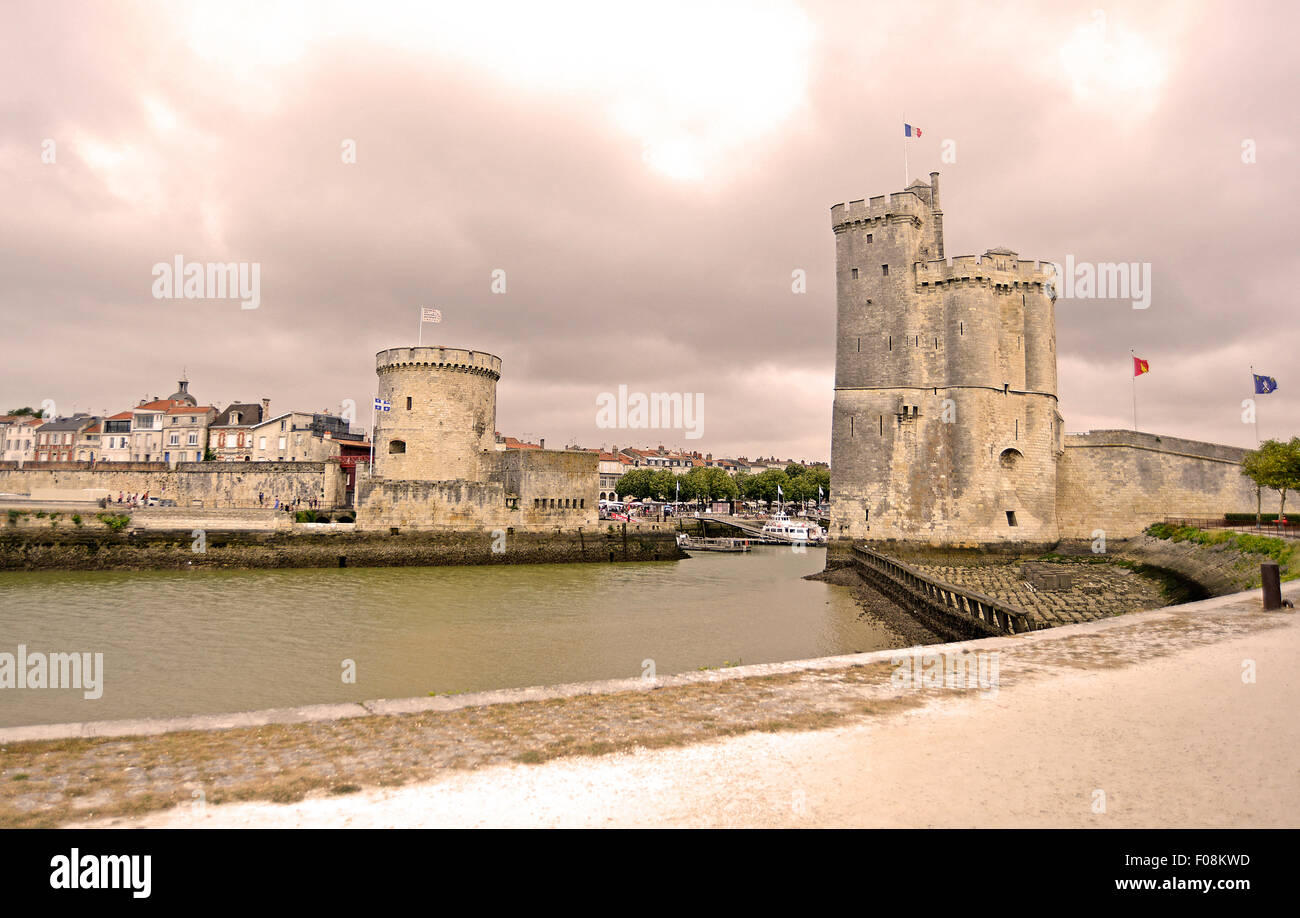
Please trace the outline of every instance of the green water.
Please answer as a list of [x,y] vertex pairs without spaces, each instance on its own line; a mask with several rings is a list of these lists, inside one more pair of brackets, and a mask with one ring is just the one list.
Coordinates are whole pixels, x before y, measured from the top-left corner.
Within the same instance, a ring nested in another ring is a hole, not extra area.
[[[0,688],[0,726],[228,711],[639,676],[652,660],[659,675],[736,663],[771,662],[902,646],[907,642],[881,624],[858,620],[859,609],[844,588],[800,579],[824,567],[824,550],[761,547],[746,555],[701,553],[688,560],[662,563],[178,572],[0,573],[0,651],[103,653],[103,697],[91,701],[78,689]],[[356,684],[342,681],[344,659],[355,661]]]

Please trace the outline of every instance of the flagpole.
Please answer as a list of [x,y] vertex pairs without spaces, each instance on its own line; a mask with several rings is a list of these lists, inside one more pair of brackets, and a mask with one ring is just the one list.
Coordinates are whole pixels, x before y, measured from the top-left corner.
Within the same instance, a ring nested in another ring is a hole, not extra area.
[[1131,366],[1132,381],[1133,417],[1133,428],[1135,432],[1138,430],[1137,412],[1136,389],[1137,368],[1135,352],[1131,348],[1131,354],[1133,358],[1133,362]]
[[376,408],[375,401],[377,395],[372,400],[372,419],[371,442],[370,461],[369,474],[373,479],[374,469],[374,448],[376,421]]
[[1252,394],[1251,398],[1254,405],[1254,426],[1258,448],[1261,442],[1259,434],[1258,425],[1259,402],[1254,397],[1257,387],[1255,384],[1255,376],[1253,372],[1253,364],[1250,367],[1252,378]]
[[[905,178],[903,188],[906,189],[908,185],[910,176],[909,173],[907,143],[907,133],[905,127],[904,142]],[[904,111],[903,116],[903,121],[906,126],[906,117]]]
[[424,323],[423,318],[423,306],[419,313],[419,320],[418,339],[417,337],[418,345],[416,346],[422,346],[422,328]]

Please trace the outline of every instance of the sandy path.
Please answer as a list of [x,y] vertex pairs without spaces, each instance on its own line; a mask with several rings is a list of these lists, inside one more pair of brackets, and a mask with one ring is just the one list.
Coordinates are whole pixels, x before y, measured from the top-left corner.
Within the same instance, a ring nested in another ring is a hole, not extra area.
[[[1300,701],[1300,619],[1288,614],[1283,626],[1178,651],[1128,667],[1062,670],[1040,679],[1013,682],[991,697],[970,695],[829,730],[798,733],[762,733],[674,748],[608,756],[565,758],[538,765],[495,765],[426,783],[282,805],[254,803],[175,809],[110,824],[136,826],[1010,826],[1300,826]],[[1243,660],[1255,660],[1257,683],[1242,683]],[[1094,813],[1095,790],[1105,792],[1105,813]]]

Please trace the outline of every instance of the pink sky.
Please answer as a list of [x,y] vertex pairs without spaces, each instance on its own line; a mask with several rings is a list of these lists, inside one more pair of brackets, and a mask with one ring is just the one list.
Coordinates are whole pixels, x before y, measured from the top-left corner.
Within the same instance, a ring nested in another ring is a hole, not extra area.
[[[1145,311],[1118,300],[1058,300],[1061,409],[1071,430],[1131,425],[1130,347],[1153,369],[1138,381],[1142,429],[1253,447],[1254,429],[1240,421],[1251,366],[1278,379],[1280,390],[1259,400],[1262,436],[1300,433],[1294,288],[1297,242],[1293,39],[1300,17],[1291,4],[1093,4],[557,3],[7,3],[0,13],[0,302],[5,327],[0,409],[52,400],[60,411],[118,412],[145,397],[170,394],[184,367],[199,400],[218,405],[269,397],[277,409],[336,410],[350,398],[368,423],[375,350],[414,343],[420,305],[442,309],[442,325],[425,325],[424,342],[486,349],[504,358],[497,423],[503,433],[561,444],[675,444],[717,453],[828,458],[834,349],[832,204],[902,188],[903,116],[925,131],[908,149],[912,177],[941,171],[948,256],[1007,246],[1029,259],[1151,263],[1153,299]],[[596,397],[622,385],[633,391],[704,393],[704,436],[596,428]],[[244,311],[235,299],[154,299],[151,267],[182,254],[187,261],[258,262],[262,305]],[[506,271],[507,293],[491,293],[491,271]],[[807,271],[807,293],[791,293],[793,270]]]

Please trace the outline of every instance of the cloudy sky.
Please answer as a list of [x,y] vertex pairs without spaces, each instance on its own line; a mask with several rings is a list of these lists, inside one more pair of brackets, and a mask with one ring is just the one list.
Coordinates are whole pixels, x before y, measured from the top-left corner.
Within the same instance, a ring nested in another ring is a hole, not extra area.
[[[1005,245],[1032,259],[1151,263],[1151,307],[1115,300],[1058,300],[1061,409],[1071,430],[1132,425],[1130,347],[1152,364],[1137,386],[1142,429],[1253,447],[1255,432],[1240,419],[1251,367],[1278,377],[1279,391],[1260,400],[1260,435],[1300,434],[1296,283],[1296,8],[1287,3],[1062,3],[662,2],[360,2],[76,3],[9,1],[0,12],[0,299],[4,331],[0,409],[52,400],[60,411],[115,412],[172,389],[184,368],[201,403],[272,398],[273,408],[338,411],[351,398],[368,424],[375,351],[416,342],[419,306],[441,308],[443,323],[424,325],[424,342],[488,349],[504,359],[497,423],[503,434],[590,445],[675,444],[726,454],[828,458],[834,346],[832,204],[902,189],[904,117],[924,130],[907,148],[912,176],[941,171],[949,257]],[[704,435],[598,429],[595,399],[622,384],[631,391],[704,393]],[[153,266],[183,261],[258,263],[261,301],[155,298]],[[806,271],[807,293],[791,292],[792,271]],[[505,271],[505,293],[491,290],[495,270]]]

